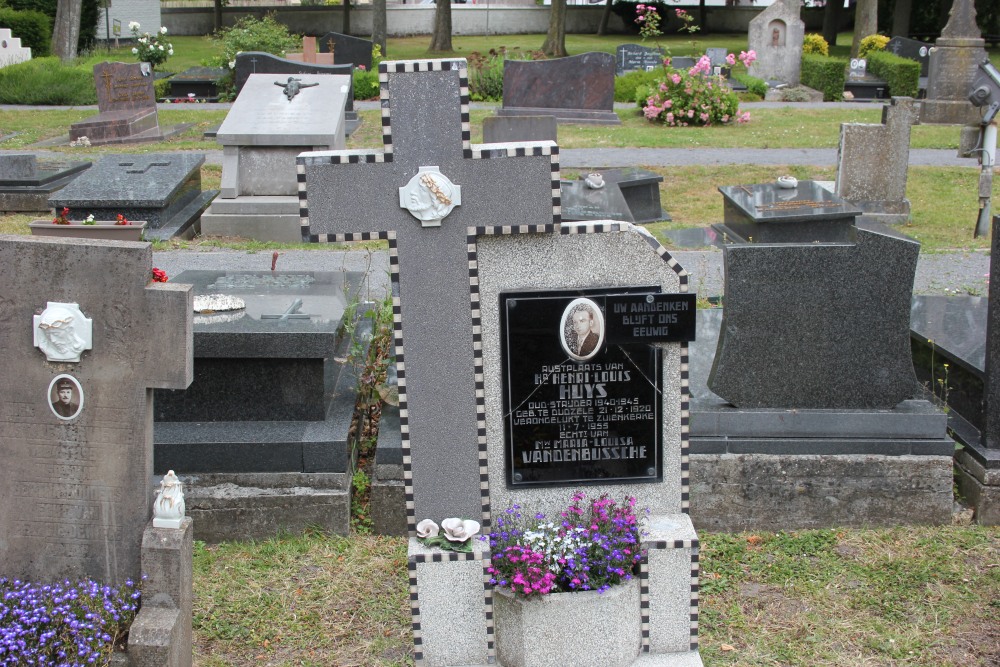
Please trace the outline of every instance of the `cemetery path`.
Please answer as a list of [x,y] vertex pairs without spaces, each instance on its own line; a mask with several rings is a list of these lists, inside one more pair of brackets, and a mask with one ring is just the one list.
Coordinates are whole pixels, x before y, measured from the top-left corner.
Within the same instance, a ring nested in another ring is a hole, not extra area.
[[[985,295],[990,258],[985,251],[920,254],[914,285],[914,294],[929,295]],[[389,264],[387,251],[335,251],[319,249],[315,250],[279,250],[276,268],[280,271],[368,271],[370,283],[366,289],[372,299],[381,298],[388,286]],[[199,250],[154,251],[154,264],[172,277],[187,270],[270,271],[272,253],[214,249],[207,251]],[[691,275],[690,286],[696,293],[708,296],[719,295],[724,292],[724,273],[722,253],[716,249],[706,250],[674,250],[670,253]]]

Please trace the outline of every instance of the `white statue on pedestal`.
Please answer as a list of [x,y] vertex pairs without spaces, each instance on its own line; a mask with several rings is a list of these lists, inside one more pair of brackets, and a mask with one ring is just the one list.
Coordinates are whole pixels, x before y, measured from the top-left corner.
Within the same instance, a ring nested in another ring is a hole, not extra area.
[[153,528],[179,528],[185,515],[185,506],[182,483],[175,474],[171,469],[163,478],[153,506]]

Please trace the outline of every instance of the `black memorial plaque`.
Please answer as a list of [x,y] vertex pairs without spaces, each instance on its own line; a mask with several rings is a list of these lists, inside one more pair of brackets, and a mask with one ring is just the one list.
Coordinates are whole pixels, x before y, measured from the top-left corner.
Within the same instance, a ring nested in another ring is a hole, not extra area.
[[[630,336],[627,343],[619,342],[622,316],[610,314],[616,303],[628,303],[627,294],[646,305],[646,295],[660,291],[655,286],[564,291],[503,293],[500,298],[503,364],[505,431],[507,445],[506,476],[508,487],[579,485],[613,481],[650,482],[662,480],[661,438],[661,350],[643,338],[640,343]],[[655,294],[654,300],[673,295]]]

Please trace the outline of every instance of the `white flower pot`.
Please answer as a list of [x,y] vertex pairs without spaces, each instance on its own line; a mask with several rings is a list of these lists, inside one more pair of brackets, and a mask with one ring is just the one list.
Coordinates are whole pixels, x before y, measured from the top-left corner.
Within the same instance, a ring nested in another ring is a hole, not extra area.
[[641,624],[639,582],[637,577],[600,594],[594,591],[558,593],[526,599],[516,597],[507,589],[493,589],[495,631],[498,662],[504,667],[629,667],[639,654],[641,646]]

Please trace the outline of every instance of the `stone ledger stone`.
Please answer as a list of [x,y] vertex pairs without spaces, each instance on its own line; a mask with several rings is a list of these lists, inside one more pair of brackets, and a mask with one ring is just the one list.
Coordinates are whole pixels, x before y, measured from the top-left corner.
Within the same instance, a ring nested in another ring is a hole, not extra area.
[[836,194],[858,206],[871,219],[888,224],[905,223],[909,216],[910,206],[906,191],[911,126],[919,117],[914,99],[894,97],[883,109],[883,119],[880,125],[845,123],[841,125],[836,186]]
[[537,116],[488,116],[483,119],[483,143],[502,143],[526,141],[557,141],[557,121],[555,117],[550,115],[541,115]]
[[53,193],[66,185],[78,176],[92,164],[88,161],[74,161],[61,158],[45,158],[39,161],[34,154],[1,153],[0,158],[0,211],[9,212],[40,212],[49,210],[48,199]]
[[201,169],[205,156],[197,153],[164,153],[104,155],[84,174],[50,197],[47,204],[53,209],[70,208],[69,219],[82,222],[91,213],[99,220],[116,220],[118,213],[133,221],[145,220],[148,224],[145,233],[145,239],[164,239],[176,236],[190,238],[198,231],[197,221],[200,213],[218,192],[201,190]]
[[516,115],[553,115],[561,122],[605,124],[620,124],[620,120],[613,110],[614,92],[615,58],[611,54],[591,52],[575,56],[545,61],[504,60],[503,104],[496,114],[503,116]]
[[94,78],[100,114],[71,125],[69,138],[74,141],[86,136],[91,144],[127,143],[162,140],[163,136],[158,123],[153,73],[148,63],[132,63],[107,62],[94,65]]
[[751,65],[748,73],[752,76],[767,80],[775,80],[794,86],[800,83],[801,62],[805,24],[800,18],[801,0],[777,0],[756,17],[750,21],[748,39],[749,49],[756,52],[757,58]]

